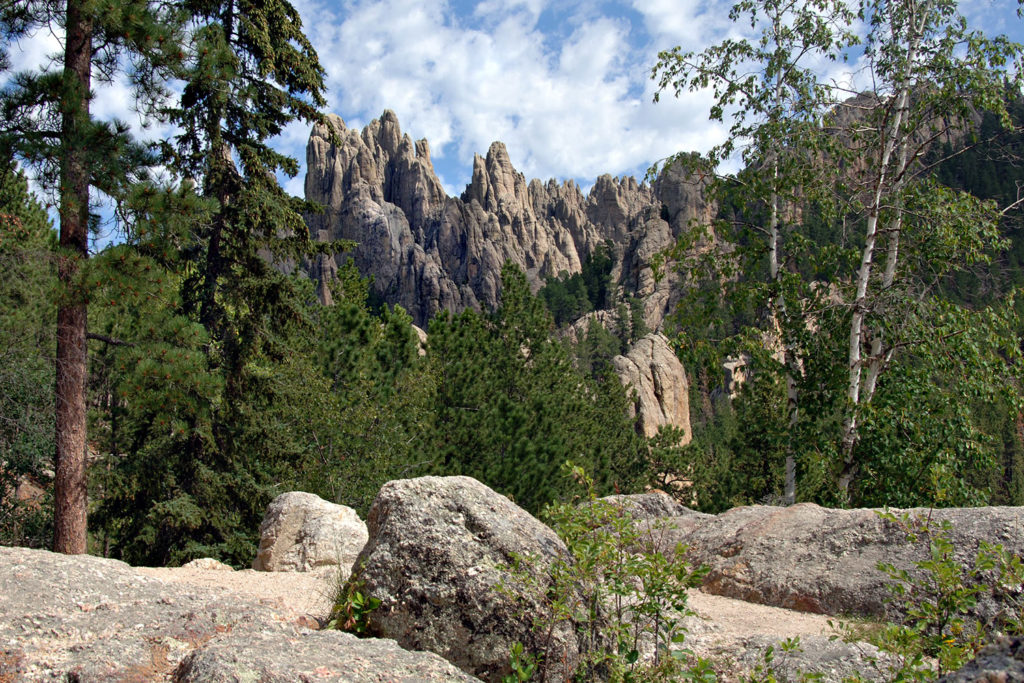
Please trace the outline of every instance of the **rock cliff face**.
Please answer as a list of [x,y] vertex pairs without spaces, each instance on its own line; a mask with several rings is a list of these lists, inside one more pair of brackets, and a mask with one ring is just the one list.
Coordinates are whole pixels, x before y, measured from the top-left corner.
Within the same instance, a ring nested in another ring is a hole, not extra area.
[[[653,255],[671,244],[690,219],[710,216],[712,209],[703,199],[700,185],[677,170],[665,173],[651,186],[626,178],[599,177],[586,197],[574,182],[528,180],[513,167],[504,144],[493,142],[485,157],[474,158],[472,180],[460,197],[448,197],[433,169],[427,140],[415,141],[402,132],[394,112],[387,111],[360,132],[347,128],[342,118],[333,115],[312,131],[307,149],[306,198],[325,206],[325,213],[308,216],[311,233],[322,240],[351,239],[359,244],[350,255],[361,272],[373,275],[376,294],[387,302],[403,306],[420,326],[438,312],[492,307],[498,302],[501,266],[508,260],[520,266],[537,289],[545,276],[579,272],[586,256],[607,239],[612,243],[617,265],[612,275],[625,293],[643,298],[648,325],[657,329],[673,304],[674,282],[668,277],[656,283],[650,262]],[[345,255],[309,264],[311,275],[320,281],[331,275]]]
[[613,367],[622,382],[634,392],[634,399],[630,409],[631,417],[639,416],[644,436],[649,438],[657,435],[661,426],[674,426],[683,431],[679,445],[690,443],[692,437],[689,415],[688,381],[685,371],[665,335],[649,334],[638,340],[625,356],[615,356],[612,360]]

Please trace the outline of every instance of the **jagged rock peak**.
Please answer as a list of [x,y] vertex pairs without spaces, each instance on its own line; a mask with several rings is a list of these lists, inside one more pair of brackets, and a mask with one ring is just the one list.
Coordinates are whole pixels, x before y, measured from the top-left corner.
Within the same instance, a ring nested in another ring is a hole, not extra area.
[[[438,312],[497,306],[502,265],[510,261],[521,267],[536,290],[546,277],[580,272],[583,260],[599,245],[610,239],[618,266],[613,276],[625,295],[649,295],[654,289],[647,267],[648,256],[671,245],[679,224],[710,209],[698,193],[680,190],[675,178],[664,183],[666,197],[660,197],[654,188],[628,177],[601,176],[586,197],[574,181],[529,180],[513,166],[506,145],[495,141],[484,156],[474,156],[471,181],[460,197],[448,197],[434,170],[428,142],[403,133],[395,113],[388,110],[360,131],[349,129],[341,117],[333,115],[312,130],[307,151],[306,198],[325,206],[325,213],[307,216],[310,232],[322,240],[351,239],[360,245],[344,258],[351,258],[365,275],[373,275],[375,292],[385,302],[402,305],[421,326]],[[649,327],[657,328],[671,303],[668,282],[649,306]],[[313,278],[328,277],[336,269],[337,261],[307,264]],[[668,206],[673,220],[665,222],[663,206]]]

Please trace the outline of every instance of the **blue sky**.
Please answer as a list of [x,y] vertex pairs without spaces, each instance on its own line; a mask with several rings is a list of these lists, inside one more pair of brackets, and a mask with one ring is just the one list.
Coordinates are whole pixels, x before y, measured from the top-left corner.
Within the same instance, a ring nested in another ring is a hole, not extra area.
[[[350,127],[361,127],[388,108],[396,111],[403,129],[415,139],[428,138],[436,171],[450,194],[460,194],[470,179],[473,153],[484,154],[493,140],[506,142],[513,164],[529,178],[574,179],[586,189],[600,173],[642,176],[651,163],[678,151],[705,150],[723,139],[723,128],[706,120],[711,98],[704,92],[653,103],[654,86],[649,76],[659,50],[676,45],[696,51],[738,30],[726,19],[730,3],[717,0],[483,0],[294,0],[327,74],[329,110],[343,117]],[[1017,0],[969,0],[960,6],[974,27],[1024,40],[1024,23],[1016,17]],[[127,87],[117,84],[99,90],[93,106],[97,115],[138,123]],[[302,172],[286,186],[295,194],[302,194],[307,126],[295,123],[275,144],[302,162]],[[15,47],[16,67],[37,64],[59,44],[59,37],[41,33]],[[141,133],[153,139],[169,133],[157,125]],[[841,78],[856,65],[831,66],[833,76]]]
[[[430,141],[435,168],[450,194],[460,193],[470,178],[473,153],[484,154],[493,139],[506,142],[513,164],[528,177],[572,179],[587,188],[600,173],[641,176],[652,163],[677,151],[706,150],[723,139],[724,129],[706,119],[711,100],[706,93],[693,93],[678,101],[670,97],[653,104],[654,85],[649,76],[659,50],[677,45],[696,51],[738,30],[726,19],[731,2],[712,0],[631,0],[615,2],[592,0],[430,1],[414,0],[296,0],[328,76],[330,108],[353,127],[363,126],[387,108],[395,110],[405,132]],[[969,0],[960,8],[975,24],[989,32],[1022,35],[1016,0]],[[289,148],[300,149],[308,130],[289,131]],[[854,66],[831,67],[836,75]]]

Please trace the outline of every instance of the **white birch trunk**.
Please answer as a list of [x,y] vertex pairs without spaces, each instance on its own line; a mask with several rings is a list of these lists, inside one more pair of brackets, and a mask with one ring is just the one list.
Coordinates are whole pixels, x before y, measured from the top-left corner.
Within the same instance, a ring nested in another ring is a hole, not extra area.
[[[872,272],[874,252],[879,231],[879,222],[884,199],[900,187],[886,188],[889,181],[888,167],[895,151],[899,153],[899,161],[893,175],[900,184],[901,173],[907,162],[906,149],[909,140],[903,138],[901,129],[904,124],[911,94],[913,64],[916,59],[930,4],[925,2],[918,13],[914,0],[909,0],[911,34],[908,39],[904,66],[897,89],[897,105],[893,117],[882,133],[882,152],[879,162],[879,174],[868,210],[865,242],[857,278],[849,340],[848,359],[849,374],[847,415],[844,421],[841,447],[843,458],[842,468],[838,482],[841,497],[845,497],[857,470],[853,448],[857,438],[859,411],[863,404],[861,382],[865,364],[861,351],[867,305],[867,296]],[[898,256],[900,223],[897,215],[890,237],[888,255],[883,278],[891,286],[895,273]],[[865,396],[872,395],[883,364],[882,339],[872,341],[871,358]],[[899,40],[900,36],[893,35],[893,40]]]

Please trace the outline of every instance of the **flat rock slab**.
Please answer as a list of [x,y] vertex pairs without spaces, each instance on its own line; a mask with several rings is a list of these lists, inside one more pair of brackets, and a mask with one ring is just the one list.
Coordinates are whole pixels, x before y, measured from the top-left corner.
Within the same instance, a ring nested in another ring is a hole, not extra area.
[[288,639],[264,633],[248,634],[231,634],[215,640],[189,655],[177,669],[175,680],[184,683],[231,683],[250,680],[262,683],[291,683],[302,680],[350,683],[454,681],[478,681],[433,654],[405,651],[392,640],[364,639],[338,631],[305,632],[301,637]]
[[[0,547],[0,674],[12,680],[73,679],[81,683],[117,680],[241,680],[202,673],[229,670],[231,661],[217,668],[213,662],[239,648],[222,645],[224,640],[238,639],[262,643],[267,652],[309,653],[309,659],[287,658],[270,672],[271,680],[300,680],[322,670],[335,672],[322,680],[375,680],[373,670],[390,680],[432,680],[425,672],[439,680],[473,680],[432,654],[401,653],[392,640],[370,646],[344,634],[313,631],[305,627],[314,623],[274,609],[257,599],[222,590],[162,581],[142,574],[123,562],[88,556],[66,556],[38,550]],[[180,664],[187,658],[201,668],[198,674]],[[346,669],[350,661],[358,663],[359,669]],[[257,661],[250,670],[260,670]]]
[[[890,562],[898,568],[914,570],[914,563],[927,557],[927,540],[910,543],[902,528],[870,509],[838,510],[806,503],[787,507],[753,506],[736,508],[715,516],[692,513],[662,518],[669,528],[667,542],[688,544],[692,564],[710,566],[702,588],[707,592],[743,600],[815,613],[897,618],[903,605],[890,603],[889,578],[877,568],[878,562]],[[945,520],[951,524],[950,537],[961,565],[972,562],[981,540],[1000,544],[1017,554],[1024,554],[1024,507],[987,507],[983,508],[919,509],[906,510],[913,516],[930,519],[934,529]]]

